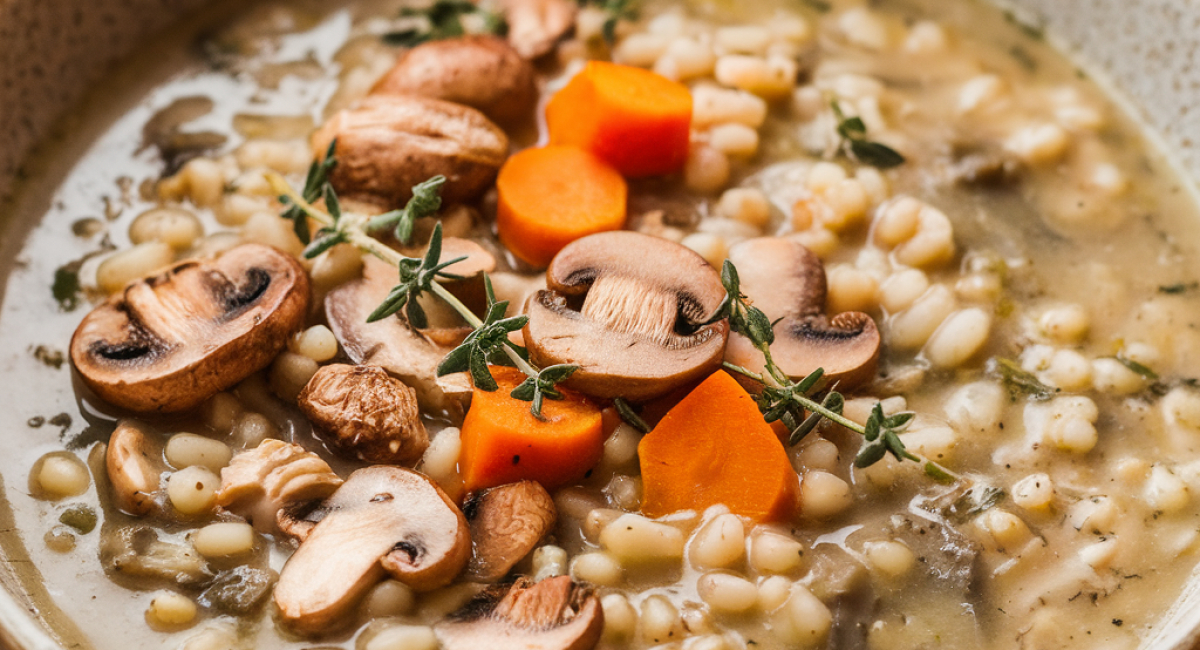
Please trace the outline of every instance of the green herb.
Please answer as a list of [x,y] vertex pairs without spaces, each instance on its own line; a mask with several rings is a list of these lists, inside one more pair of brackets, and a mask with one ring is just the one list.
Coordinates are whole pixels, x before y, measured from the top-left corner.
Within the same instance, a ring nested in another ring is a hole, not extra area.
[[1119,352],[1114,358],[1124,366],[1133,372],[1151,381],[1158,381],[1159,375],[1151,369],[1144,365],[1136,361],[1125,356]]
[[1027,396],[1037,401],[1049,400],[1059,389],[1048,386],[1039,381],[1036,376],[1024,370],[1013,360],[1000,357],[993,357],[987,361],[986,370],[988,375],[1000,379],[1009,393],[1010,399],[1015,402],[1023,396]]
[[1045,29],[1044,25],[1038,24],[1029,20],[1019,17],[1014,13],[1007,10],[1004,14],[1006,21],[1015,26],[1026,36],[1034,40],[1043,40],[1045,35]]
[[827,13],[832,10],[832,4],[823,0],[803,0],[804,4],[805,4],[814,10],[820,13]]
[[43,345],[38,345],[35,347],[31,347],[29,351],[34,358],[41,363],[56,370],[61,369],[65,361],[65,354],[60,350]]
[[789,432],[789,445],[796,445],[825,418],[864,436],[865,443],[853,463],[860,468],[875,464],[889,454],[898,460],[907,460],[921,463],[926,476],[940,482],[953,482],[959,480],[958,476],[933,461],[908,451],[899,437],[916,416],[908,412],[886,416],[880,404],[875,404],[864,426],[852,421],[842,415],[845,398],[834,390],[824,391],[824,371],[819,368],[798,381],[793,380],[774,361],[770,348],[774,335],[771,321],[762,311],[750,304],[740,290],[740,280],[733,264],[726,259],[720,277],[727,294],[711,321],[727,317],[732,331],[745,336],[764,356],[765,372],[758,374],[730,363],[723,364],[726,369],[763,383],[763,391],[754,398],[766,422],[782,422]]
[[[321,226],[306,250],[306,256],[313,257],[337,243],[348,243],[383,260],[397,269],[399,279],[380,305],[368,316],[367,321],[374,322],[403,312],[407,325],[419,329],[427,327],[428,318],[418,299],[422,294],[432,293],[452,307],[473,329],[463,342],[443,359],[438,368],[438,376],[459,372],[469,372],[475,387],[487,391],[498,390],[498,385],[489,369],[489,365],[508,365],[519,369],[529,378],[510,393],[516,399],[531,402],[531,413],[540,420],[544,399],[563,399],[556,386],[578,369],[574,366],[559,365],[539,370],[530,363],[527,350],[509,340],[508,335],[522,328],[529,318],[525,316],[505,318],[508,301],[497,302],[490,279],[484,274],[487,302],[486,314],[482,320],[440,284],[439,280],[462,280],[461,276],[446,272],[447,268],[466,257],[442,261],[442,228],[440,223],[434,227],[426,252],[422,258],[406,257],[369,235],[368,229],[388,228],[405,230],[410,238],[412,220],[434,213],[441,204],[440,190],[446,179],[435,177],[413,187],[413,198],[403,209],[371,219],[367,216],[343,212],[335,191],[327,180],[328,172],[336,163],[332,144],[323,162],[310,168],[303,194],[296,192],[279,174],[267,173],[266,179],[286,207],[282,217],[296,222],[313,220]],[[324,198],[324,210],[312,205],[314,198]]]
[[86,534],[91,532],[95,527],[97,523],[97,516],[94,510],[86,505],[80,504],[71,506],[62,512],[59,518],[60,523],[72,528],[81,534]]
[[867,139],[867,129],[865,124],[859,116],[846,117],[840,107],[837,101],[832,101],[831,107],[838,122],[837,127],[837,132],[841,138],[841,148],[851,158],[861,163],[884,169],[894,167],[903,164],[906,160],[900,153],[884,144]]
[[1010,55],[1029,73],[1035,72],[1038,66],[1037,60],[1023,47],[1019,45],[1015,45],[1009,49]]
[[[323,160],[313,162],[308,171],[304,187],[300,195],[303,201],[311,204],[324,195],[328,184],[328,174],[336,166],[336,159],[334,154],[336,149],[336,138],[330,142]],[[279,201],[287,207],[281,216],[293,222],[293,230],[303,244],[310,244],[310,232],[308,222],[308,213],[290,195],[284,194],[279,196]],[[332,189],[327,193],[332,194]]]
[[1158,287],[1158,292],[1163,294],[1172,295],[1176,295],[1200,288],[1200,282],[1195,282],[1185,283],[1181,282],[1169,285],[1163,285]]
[[80,305],[80,294],[81,288],[78,273],[79,263],[72,263],[56,269],[51,289],[54,300],[58,303],[60,310],[67,312],[75,310]]
[[580,7],[590,5],[598,7],[605,13],[606,18],[602,26],[603,38],[609,46],[615,45],[616,39],[616,29],[620,20],[636,20],[637,16],[636,6],[636,0],[577,0]]
[[413,195],[404,208],[388,212],[373,218],[367,224],[368,230],[376,230],[393,229],[393,236],[402,244],[410,244],[416,219],[434,215],[440,208],[442,203],[440,191],[446,180],[445,176],[437,175],[413,187]]
[[650,433],[651,427],[635,412],[630,404],[625,400],[621,398],[615,398],[613,403],[622,420],[631,426],[640,433],[645,434]]
[[503,35],[507,30],[507,25],[501,16],[486,10],[467,0],[437,0],[427,8],[403,8],[400,14],[402,18],[422,18],[425,24],[419,27],[384,34],[382,38],[385,43],[396,46],[412,47],[428,41],[440,40],[465,35],[466,31],[462,18],[468,15],[479,15],[482,19],[484,33]]
[[942,514],[955,523],[959,525],[965,524],[979,515],[997,506],[1008,496],[1003,489],[992,486],[973,486],[965,491],[943,510]]

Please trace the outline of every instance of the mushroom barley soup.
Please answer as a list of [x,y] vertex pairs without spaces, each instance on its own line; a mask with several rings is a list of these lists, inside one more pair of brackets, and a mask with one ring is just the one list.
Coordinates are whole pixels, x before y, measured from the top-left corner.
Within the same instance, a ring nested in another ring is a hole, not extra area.
[[[1026,22],[972,2],[580,2],[569,0],[261,4],[171,35],[110,82],[25,192],[57,183],[9,276],[3,314],[8,440],[4,552],[66,647],[216,650],[239,648],[471,649],[1142,648],[1193,572],[1200,546],[1200,217],[1188,191],[1130,121]],[[80,160],[57,181],[50,160]]]

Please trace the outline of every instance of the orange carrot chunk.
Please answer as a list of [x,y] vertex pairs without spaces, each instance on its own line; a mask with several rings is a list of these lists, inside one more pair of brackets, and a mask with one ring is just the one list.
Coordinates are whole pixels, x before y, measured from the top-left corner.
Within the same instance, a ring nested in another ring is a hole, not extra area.
[[551,146],[524,150],[510,157],[500,170],[496,183],[498,192],[497,226],[500,239],[516,256],[536,266],[546,266],[561,249],[574,240],[596,233],[621,229],[625,224],[627,188],[624,178],[608,164],[591,153],[575,147]]
[[643,484],[642,513],[656,518],[681,510],[702,511],[713,505],[724,504],[732,513],[748,517],[756,522],[786,521],[796,513],[799,481],[782,445],[770,426],[766,424],[750,395],[727,373],[719,371],[709,377],[665,415],[653,431],[642,439],[638,447]]
[[644,69],[593,60],[548,102],[547,121],[551,145],[574,145],[589,150],[607,161],[626,176],[632,178],[673,173],[682,169],[687,157],[693,106],[691,94],[685,86]]
[[488,392],[476,389],[461,429],[461,451],[459,466],[467,492],[528,479],[536,481],[550,491],[582,479],[601,459],[604,440],[601,409],[578,394],[561,388],[564,400],[545,400],[542,410],[543,420],[535,419],[530,410],[531,403],[512,398],[510,394],[526,377],[517,369],[491,366],[492,373],[499,386],[498,391]]

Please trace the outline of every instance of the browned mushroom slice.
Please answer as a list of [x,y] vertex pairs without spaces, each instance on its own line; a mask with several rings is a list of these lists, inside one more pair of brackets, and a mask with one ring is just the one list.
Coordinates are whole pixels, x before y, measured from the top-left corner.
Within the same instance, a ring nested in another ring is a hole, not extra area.
[[366,258],[361,279],[347,283],[330,292],[325,301],[326,314],[332,330],[348,356],[358,364],[380,366],[415,390],[422,408],[434,411],[461,411],[463,402],[470,397],[471,387],[467,379],[460,375],[438,378],[436,372],[437,366],[450,349],[435,344],[410,328],[397,316],[367,324],[366,319],[383,301],[398,279],[397,270],[374,258]]
[[507,575],[514,565],[531,552],[542,538],[555,526],[556,509],[552,498],[541,485],[533,481],[522,481],[489,489],[468,499],[463,509],[469,521],[473,546],[473,554],[466,573],[472,579],[484,582],[496,581]]
[[[880,335],[873,319],[862,312],[847,312],[828,318],[824,313],[826,297],[826,278],[822,263],[817,256],[799,243],[785,238],[766,237],[743,241],[731,248],[729,258],[738,269],[742,292],[774,323],[775,341],[771,347],[773,359],[791,378],[802,378],[818,368],[823,368],[826,382],[836,382],[841,389],[848,390],[873,379],[880,350]],[[735,334],[730,336],[725,358],[732,363],[759,372],[765,367],[763,357],[746,338]]]
[[457,612],[434,626],[443,650],[476,650],[480,648],[492,648],[499,650],[589,650],[598,644],[604,623],[603,614],[598,598],[590,588],[573,582],[569,576],[559,576],[534,583],[526,578],[520,578],[510,586],[497,586],[486,591]]
[[355,471],[338,491],[308,517],[318,521],[304,542],[283,567],[274,596],[283,620],[299,632],[320,633],[336,626],[367,591],[387,574],[421,592],[449,584],[460,572],[469,558],[471,546],[467,523],[459,510],[433,482],[417,472],[397,467],[376,466]]
[[377,366],[357,366],[335,364],[321,367],[301,392],[298,399],[300,410],[313,422],[318,433],[335,451],[348,458],[383,464],[410,464],[421,458],[429,444],[429,438],[421,420],[415,392]]
[[157,509],[162,474],[166,469],[161,459],[161,445],[153,443],[138,426],[123,420],[110,437],[105,456],[106,470],[112,490],[114,504],[122,511],[137,516],[143,516]]
[[547,271],[547,289],[532,296],[527,307],[529,319],[523,334],[533,360],[542,367],[557,364],[573,364],[581,367],[567,382],[567,386],[596,397],[642,401],[660,396],[680,386],[698,381],[720,366],[728,330],[726,321],[702,325],[719,306],[725,294],[717,273],[702,257],[677,243],[637,233],[621,231],[591,235],[569,244],[554,258]]
[[499,123],[508,124],[532,118],[537,98],[534,67],[503,39],[489,35],[469,35],[456,38],[426,42],[405,52],[396,64],[372,89],[372,94],[401,94],[418,95],[462,104],[478,110]]
[[294,258],[267,246],[248,244],[232,249],[214,261],[185,261],[157,275],[135,281],[87,315],[76,330],[70,345],[71,359],[86,384],[107,402],[138,412],[176,412],[192,408],[266,366],[283,349],[289,336],[302,325],[309,304],[309,279]]
[[549,53],[555,46],[574,26],[577,7],[576,3],[566,0],[501,0],[500,4],[503,9],[508,27],[507,38],[514,48],[525,58],[534,59]]
[[297,538],[305,537],[307,525],[293,526],[294,512],[329,497],[343,483],[326,462],[298,445],[268,438],[255,447],[237,454],[221,472],[222,484],[216,496],[218,505],[244,518],[260,531],[273,534],[281,530]]
[[480,112],[463,105],[410,95],[371,95],[351,109],[338,112],[312,135],[312,147],[322,155],[335,138],[337,163],[330,175],[330,181],[340,194],[390,207],[399,207],[412,197],[412,186],[438,175],[447,177],[440,196],[449,204],[473,199],[488,187],[508,154],[508,141],[505,133]]

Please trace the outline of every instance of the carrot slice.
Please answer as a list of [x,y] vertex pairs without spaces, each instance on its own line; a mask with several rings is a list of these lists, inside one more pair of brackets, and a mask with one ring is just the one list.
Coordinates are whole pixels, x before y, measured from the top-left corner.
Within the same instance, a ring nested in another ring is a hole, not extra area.
[[682,169],[687,159],[693,103],[689,90],[683,85],[644,69],[593,60],[548,102],[546,113],[551,145],[575,145],[589,150],[607,161],[628,178],[674,173]]
[[556,253],[572,241],[591,234],[622,229],[626,216],[627,185],[621,175],[603,160],[579,148],[551,146],[524,150],[510,157],[500,170],[496,183],[498,192],[497,225],[500,240],[518,257],[537,266],[547,266]]
[[526,377],[517,369],[491,366],[492,373],[499,386],[498,391],[488,392],[476,389],[461,429],[461,451],[459,466],[467,492],[528,479],[539,482],[548,490],[554,490],[583,478],[600,461],[604,442],[601,409],[577,393],[561,389],[564,400],[545,400],[542,410],[543,420],[536,419],[530,411],[530,403],[514,399],[509,395]]
[[782,445],[770,426],[766,424],[750,395],[727,373],[719,371],[709,377],[663,417],[653,431],[642,439],[638,449],[643,483],[642,512],[650,517],[656,517],[687,509],[702,511],[713,505],[724,504],[734,513],[759,522],[788,520],[796,513],[799,481]]

